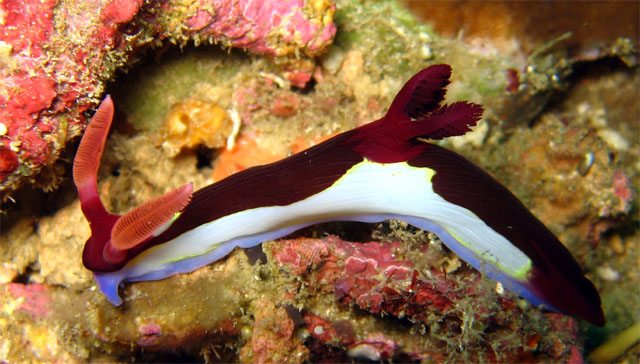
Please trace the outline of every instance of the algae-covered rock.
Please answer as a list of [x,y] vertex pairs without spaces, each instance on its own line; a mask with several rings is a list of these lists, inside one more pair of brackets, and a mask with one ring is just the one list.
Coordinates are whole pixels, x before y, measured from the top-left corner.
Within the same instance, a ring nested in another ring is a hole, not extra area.
[[[395,221],[383,224],[331,223],[313,227],[246,252],[236,249],[228,257],[196,271],[153,282],[126,283],[119,291],[125,302],[118,308],[108,303],[81,262],[82,247],[90,233],[71,184],[66,182],[57,193],[21,195],[0,221],[0,357],[8,362],[107,362],[158,361],[228,362],[378,361],[419,362],[479,361],[580,362],[583,354],[637,319],[638,300],[627,297],[637,286],[637,202],[639,178],[637,120],[628,115],[638,115],[638,72],[632,62],[636,43],[620,38],[603,46],[591,59],[558,50],[567,39],[560,34],[520,47],[517,35],[506,40],[490,33],[447,35],[393,1],[366,2],[342,0],[333,5],[324,1],[286,2],[309,23],[298,31],[286,28],[300,19],[283,17],[280,27],[258,40],[250,30],[233,35],[215,32],[217,15],[233,8],[216,9],[218,2],[110,2],[88,12],[85,5],[39,3],[38,8],[56,17],[11,11],[51,25],[50,39],[29,45],[0,41],[2,72],[15,72],[16,59],[28,47],[34,55],[46,42],[74,42],[71,46],[54,48],[61,59],[44,68],[46,76],[59,75],[50,82],[29,74],[28,82],[41,81],[42,95],[28,103],[27,116],[41,138],[48,122],[62,125],[46,134],[54,155],[84,127],[84,113],[97,102],[106,84],[115,101],[116,115],[98,177],[100,194],[108,211],[119,214],[191,180],[197,189],[232,173],[291,155],[338,133],[380,118],[403,83],[418,70],[437,63],[452,64],[453,74],[446,102],[467,100],[485,105],[485,114],[473,134],[441,143],[470,158],[510,188],[568,247],[600,291],[609,325],[599,330],[565,316],[539,310],[483,277],[440,244],[436,236]],[[20,162],[4,187],[36,172],[22,148],[38,148],[37,142],[17,145],[14,127],[0,128],[0,168]],[[72,152],[61,165],[54,175],[68,177]],[[249,48],[262,54],[223,49],[210,43]],[[226,23],[243,29],[235,18],[221,17]],[[64,30],[75,30],[73,38],[59,38]],[[329,38],[334,21],[337,28],[334,41]],[[23,79],[15,94],[31,84]]]

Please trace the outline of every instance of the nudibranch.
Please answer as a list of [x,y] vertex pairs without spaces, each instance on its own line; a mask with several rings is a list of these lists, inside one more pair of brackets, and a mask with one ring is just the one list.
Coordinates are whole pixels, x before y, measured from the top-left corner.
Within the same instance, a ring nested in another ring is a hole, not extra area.
[[482,116],[483,106],[463,101],[441,106],[451,73],[449,65],[435,65],[420,71],[405,84],[381,119],[343,133],[304,151],[274,163],[247,169],[194,192],[192,184],[187,184],[142,205],[122,216],[110,214],[101,203],[97,188],[97,171],[113,115],[113,104],[108,95],[102,102],[83,136],[74,162],[73,177],[79,193],[82,211],[90,224],[92,234],[84,246],[83,264],[93,272],[99,288],[114,306],[122,303],[117,290],[123,282],[158,280],[180,273],[190,272],[226,256],[236,247],[249,248],[268,240],[277,239],[304,227],[328,221],[356,221],[372,223],[395,219],[404,221],[418,228],[436,233],[447,247],[476,269],[537,306],[577,316],[597,325],[603,325],[605,321],[598,292],[566,248],[515,196],[487,173],[460,155],[425,141],[466,134]]

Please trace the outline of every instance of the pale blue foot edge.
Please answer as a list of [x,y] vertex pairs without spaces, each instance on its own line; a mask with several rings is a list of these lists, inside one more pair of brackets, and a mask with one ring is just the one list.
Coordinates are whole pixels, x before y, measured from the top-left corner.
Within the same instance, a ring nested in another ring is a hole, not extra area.
[[[108,273],[94,273],[94,277],[100,289],[104,294],[109,302],[117,306],[123,303],[118,294],[118,287],[124,282],[146,281],[163,279],[175,274],[191,272],[218,260],[229,254],[235,247],[248,248],[255,246],[263,242],[283,237],[301,228],[316,224],[335,220],[335,218],[328,219],[293,225],[256,235],[240,237],[223,243],[207,254],[186,259],[168,264],[162,269],[154,272],[138,276],[128,276],[134,272],[135,267],[125,267],[119,271]],[[420,229],[430,231],[436,234],[446,246],[463,260],[488,277],[499,282],[507,289],[521,296],[535,306],[544,305],[548,310],[559,311],[543,300],[527,287],[528,283],[520,281],[506,274],[493,264],[484,261],[450,234],[441,226],[431,221],[417,217],[391,214],[372,214],[370,215],[358,215],[342,217],[340,221],[355,221],[369,223],[381,222],[392,219],[401,220]]]
[[487,277],[502,284],[504,288],[524,298],[534,306],[543,306],[547,309],[558,312],[562,312],[537,295],[528,287],[529,283],[517,279],[507,274],[490,262],[484,261],[476,254],[462,244],[450,234],[441,226],[425,219],[408,216],[395,217],[421,229],[433,232],[440,238],[445,245],[459,257]]
[[93,275],[96,282],[100,290],[105,296],[109,302],[116,306],[122,305],[122,299],[119,297],[118,292],[119,285],[120,285],[124,278],[125,273],[121,270],[116,272],[106,273],[94,273]]

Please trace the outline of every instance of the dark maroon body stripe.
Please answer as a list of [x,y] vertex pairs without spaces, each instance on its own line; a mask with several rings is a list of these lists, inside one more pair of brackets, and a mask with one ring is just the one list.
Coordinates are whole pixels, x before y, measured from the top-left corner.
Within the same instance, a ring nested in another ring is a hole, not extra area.
[[[102,259],[102,252],[105,244],[87,244],[84,253],[87,257],[85,263],[91,270],[105,272],[118,270],[141,252],[155,245],[161,244],[201,225],[240,211],[261,207],[288,205],[316,194],[328,188],[356,164],[364,160],[361,155],[353,151],[353,143],[351,139],[355,129],[341,134],[302,152],[270,164],[249,168],[203,188],[195,192],[190,203],[186,206],[179,218],[163,233],[127,251],[127,258],[118,264],[110,264]],[[89,259],[94,254],[96,259]]]
[[[597,325],[604,325],[604,319],[600,298],[594,286],[583,274],[581,268],[561,242],[508,190],[488,174],[458,154],[436,146],[418,141],[417,138],[437,139],[464,134],[482,117],[482,105],[464,102],[441,106],[451,72],[449,65],[436,65],[423,70],[410,79],[400,91],[392,103],[386,116],[378,120],[332,138],[303,152],[272,164],[251,168],[197,191],[178,219],[163,233],[125,251],[126,259],[116,264],[108,263],[102,254],[117,216],[101,212],[104,217],[98,226],[92,225],[92,236],[86,243],[83,258],[86,268],[96,272],[116,272],[143,250],[168,241],[201,225],[240,211],[262,207],[289,205],[314,195],[330,187],[352,167],[366,158],[377,163],[408,162],[411,166],[436,170],[432,182],[434,192],[449,202],[472,211],[489,226],[508,240],[530,258],[533,263],[531,274],[523,283],[540,298],[562,311],[582,317]],[[101,205],[100,201],[84,201],[84,205]]]
[[592,282],[584,277],[582,270],[569,251],[511,192],[483,170],[463,157],[453,152],[430,143],[423,153],[409,162],[411,166],[431,168],[436,171],[432,181],[434,191],[449,202],[463,207],[473,212],[494,230],[506,238],[533,261],[533,274],[529,277],[530,290],[534,291],[561,310],[581,316],[598,325],[604,324],[604,318],[600,305],[600,297]]
[[352,167],[363,160],[362,156],[352,151],[352,143],[348,141],[353,130],[341,134],[295,155],[270,164],[250,168],[197,191],[191,202],[168,230],[150,242],[155,244],[173,239],[182,233],[203,224],[240,211],[262,207],[288,205],[316,194],[328,188]]

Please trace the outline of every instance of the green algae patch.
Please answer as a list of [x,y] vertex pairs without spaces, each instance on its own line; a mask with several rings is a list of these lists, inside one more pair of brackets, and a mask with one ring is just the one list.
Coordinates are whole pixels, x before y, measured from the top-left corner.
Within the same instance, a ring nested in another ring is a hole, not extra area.
[[433,40],[438,38],[430,27],[421,23],[406,9],[396,2],[387,1],[377,2],[339,1],[334,19],[339,29],[334,42],[341,47],[347,49],[358,48],[367,51],[368,55],[367,59],[368,71],[379,77],[383,75],[390,77],[401,77],[414,71],[422,61],[432,58],[428,46],[424,46],[423,41]]
[[170,50],[158,60],[148,60],[132,69],[118,80],[118,85],[128,85],[122,88],[113,87],[113,95],[116,109],[126,115],[126,122],[138,131],[155,131],[161,128],[168,113],[173,105],[190,98],[213,103],[226,107],[230,106],[233,89],[232,80],[241,70],[249,65],[250,58],[237,52],[224,52],[217,47],[210,46],[196,48],[190,47],[180,50],[176,48]]

